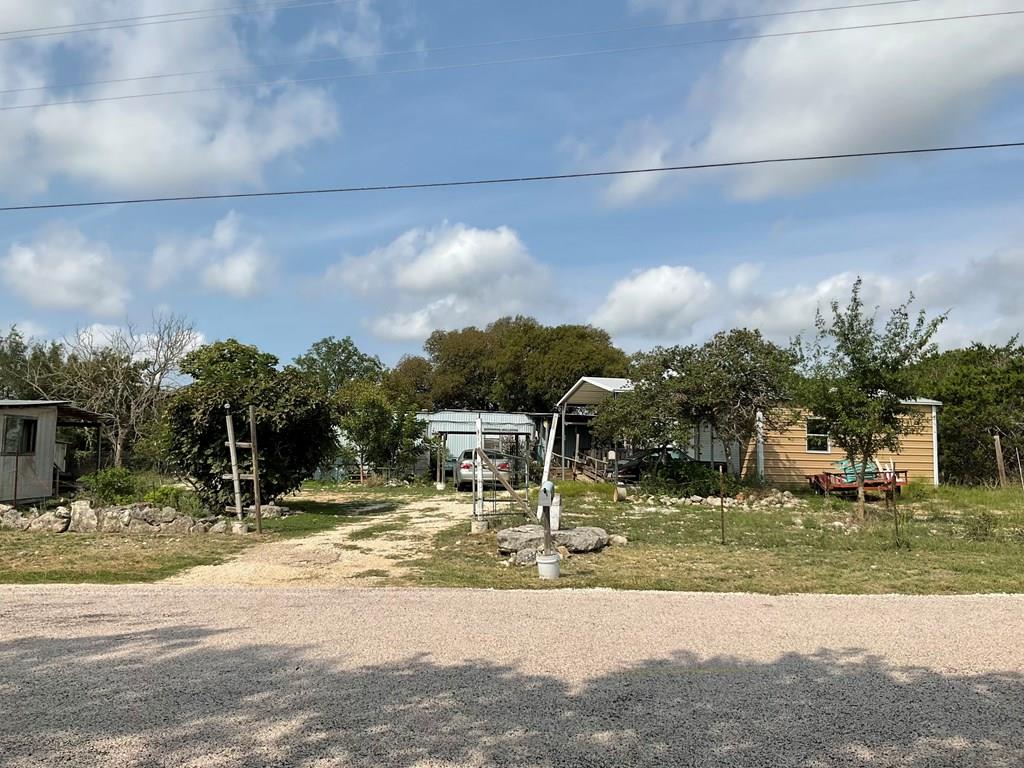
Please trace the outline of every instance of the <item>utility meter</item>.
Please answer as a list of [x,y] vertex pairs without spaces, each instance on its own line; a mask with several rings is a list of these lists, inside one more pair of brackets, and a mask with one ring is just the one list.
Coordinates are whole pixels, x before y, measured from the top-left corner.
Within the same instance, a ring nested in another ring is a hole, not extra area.
[[538,506],[543,507],[549,507],[553,505],[555,496],[555,488],[554,483],[550,481],[546,481],[541,485],[539,493]]

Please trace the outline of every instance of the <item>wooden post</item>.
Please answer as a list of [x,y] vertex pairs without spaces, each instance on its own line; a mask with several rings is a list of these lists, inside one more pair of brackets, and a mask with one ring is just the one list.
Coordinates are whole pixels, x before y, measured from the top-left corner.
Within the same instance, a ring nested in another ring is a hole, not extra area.
[[725,519],[724,490],[724,468],[720,466],[720,513],[721,535],[721,544],[726,545]]
[[550,516],[550,507],[544,506],[542,509],[542,515],[544,534],[544,554],[549,555],[554,553]]
[[1006,487],[1007,481],[1001,444],[1000,436],[996,433],[994,436],[994,444],[997,470],[1000,487]]
[[256,410],[254,405],[250,405],[249,410],[250,432],[250,438],[252,458],[254,501],[254,506],[257,534],[262,534],[261,494],[260,485],[259,464],[257,440],[256,419]]
[[232,477],[235,500],[236,513],[239,520],[243,520],[243,513],[236,443],[232,416],[226,404],[226,420],[228,439],[228,443],[232,472]]
[[1024,468],[1021,464],[1021,459],[1019,449],[1015,448],[1016,456],[1018,464],[1018,469],[1020,477],[1021,483],[1022,491],[1024,491]]
[[13,499],[13,506],[18,507],[18,486],[19,466],[20,450],[16,450],[14,456],[15,460],[14,465]]

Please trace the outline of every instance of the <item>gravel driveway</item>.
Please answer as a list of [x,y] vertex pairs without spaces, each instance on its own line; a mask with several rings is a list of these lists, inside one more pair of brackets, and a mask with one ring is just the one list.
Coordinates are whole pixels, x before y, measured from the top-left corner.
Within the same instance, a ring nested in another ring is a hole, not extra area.
[[0,766],[348,766],[398,768],[426,766],[1021,766],[1024,762],[1024,597],[765,596],[591,591],[525,592],[303,588],[247,589],[156,585],[121,587],[0,587]]

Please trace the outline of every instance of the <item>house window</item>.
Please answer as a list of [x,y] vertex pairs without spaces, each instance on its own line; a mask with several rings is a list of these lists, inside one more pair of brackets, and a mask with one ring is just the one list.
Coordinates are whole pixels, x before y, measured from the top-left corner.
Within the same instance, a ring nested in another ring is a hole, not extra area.
[[32,455],[36,453],[37,419],[17,416],[7,416],[4,421],[3,441],[2,446],[4,455]]
[[816,453],[826,453],[830,452],[827,424],[824,419],[816,418],[808,418],[806,421],[806,448],[807,452]]

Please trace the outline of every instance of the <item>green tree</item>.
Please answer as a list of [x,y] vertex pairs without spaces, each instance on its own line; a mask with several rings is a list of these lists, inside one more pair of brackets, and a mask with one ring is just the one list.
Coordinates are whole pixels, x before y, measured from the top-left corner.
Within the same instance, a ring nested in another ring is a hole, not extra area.
[[482,330],[474,327],[453,331],[437,331],[428,338],[425,347],[433,367],[433,398],[436,407],[543,412],[550,411],[559,398],[582,376],[623,376],[629,363],[626,355],[614,346],[606,332],[590,326],[576,325],[544,326],[531,318],[519,316],[499,319]]
[[741,446],[737,463],[742,462],[743,450],[757,434],[759,413],[763,415],[765,429],[775,429],[786,421],[785,411],[778,407],[792,398],[796,354],[765,340],[757,330],[737,329],[719,333],[702,345],[679,346],[660,348],[634,356],[630,373],[634,391],[611,398],[599,407],[593,426],[597,435],[605,440],[621,439],[635,448],[691,445],[695,425],[707,424],[724,445],[727,463],[731,463],[735,445]]
[[384,373],[384,367],[378,358],[361,352],[349,335],[340,340],[330,336],[313,343],[307,352],[295,358],[294,365],[297,369],[316,378],[329,396],[334,397],[352,381],[380,381]]
[[[767,431],[778,429],[790,423],[789,410],[778,407],[791,400],[794,393],[796,353],[765,340],[758,330],[736,329],[718,333],[690,355],[680,375],[668,378],[676,401],[694,423],[706,423],[722,441],[728,465],[735,458],[741,473],[745,449],[757,435],[759,416],[763,421],[763,428]],[[738,444],[741,455],[734,457],[732,452]]]
[[448,331],[439,330],[432,333],[423,345],[433,366],[432,397],[436,408],[490,409],[495,406],[491,395],[493,384],[492,368],[490,363],[493,351],[492,338],[487,332],[474,327]]
[[677,377],[676,372],[687,368],[697,348],[690,346],[659,347],[647,352],[636,353],[631,359],[628,375],[633,384],[632,391],[619,393],[598,405],[591,426],[595,438],[606,446],[623,444],[634,450],[664,447],[674,444],[687,445],[692,441],[692,432],[695,424],[690,408],[684,406],[676,393]]
[[425,428],[425,423],[417,419],[415,409],[407,403],[393,400],[383,388],[367,382],[355,382],[345,389],[338,398],[338,409],[340,413],[340,426],[344,436],[354,449],[360,466],[361,480],[366,465],[395,468],[401,471],[410,468],[421,448],[421,442]]
[[[194,484],[203,502],[212,509],[223,509],[233,502],[233,488],[221,476],[231,471],[226,441],[225,414],[230,411],[241,436],[247,432],[249,405],[256,406],[257,433],[260,450],[261,489],[268,500],[298,488],[336,450],[333,411],[317,380],[294,368],[277,369],[277,357],[231,339],[200,347],[183,360],[181,370],[194,380],[172,394],[167,406],[167,452],[177,470]],[[251,503],[251,485],[243,484],[246,501]]]
[[394,368],[388,371],[385,377],[385,385],[390,394],[396,399],[412,404],[419,410],[433,410],[433,368],[429,360],[421,356],[407,356],[402,357]]
[[1024,454],[1024,348],[1015,337],[1003,346],[974,344],[967,348],[950,350],[928,356],[915,369],[918,394],[939,400],[943,403],[939,426],[940,466],[945,479],[963,483],[992,482],[996,480],[992,435],[999,433],[1008,462],[1016,465],[1018,454]]
[[832,302],[829,320],[819,311],[816,318],[816,336],[809,345],[796,344],[801,356],[801,402],[810,412],[825,421],[831,441],[845,452],[856,473],[860,514],[864,515],[864,482],[868,464],[878,450],[899,451],[902,436],[917,427],[912,410],[903,402],[915,396],[913,368],[934,351],[932,340],[945,315],[929,319],[923,309],[911,318],[912,293],[907,302],[893,309],[883,328],[878,327],[875,312],[866,311],[861,295],[862,281],[858,277],[853,286],[849,303],[844,308],[836,301]]
[[38,340],[26,338],[16,326],[12,326],[5,335],[0,336],[0,398],[16,399],[61,398],[50,393],[54,390],[54,379],[63,364],[64,356],[63,346],[59,342]]

